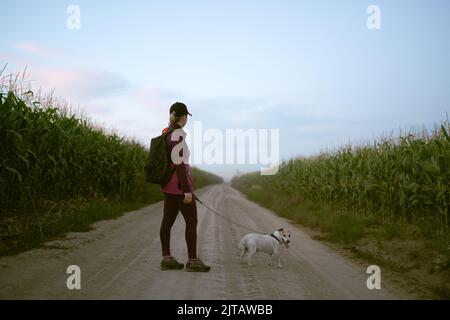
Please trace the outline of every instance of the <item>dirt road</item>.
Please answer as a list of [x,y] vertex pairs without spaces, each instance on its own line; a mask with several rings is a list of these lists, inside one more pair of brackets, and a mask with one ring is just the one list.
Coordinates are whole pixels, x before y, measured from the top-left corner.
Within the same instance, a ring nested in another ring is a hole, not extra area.
[[[198,246],[199,257],[213,267],[210,273],[190,273],[183,270],[169,271],[160,271],[160,250],[159,229],[162,216],[162,202],[126,214],[114,220],[98,222],[94,226],[95,230],[84,233],[69,233],[65,239],[49,242],[43,247],[14,256],[0,258],[0,299],[387,299],[406,298],[399,295],[398,290],[382,280],[382,290],[368,290],[366,284],[366,266],[355,264],[319,242],[313,240],[302,230],[256,204],[249,201],[239,192],[226,184],[205,187],[196,193],[200,199],[229,218],[251,228],[270,232],[281,227],[289,228],[292,236],[290,248],[282,250],[281,257],[284,268],[268,265],[268,255],[256,254],[253,267],[242,266],[238,254],[238,244],[241,237],[247,232],[206,210],[202,205],[198,204],[199,223],[198,228],[199,237]],[[184,221],[180,213],[172,230],[172,253],[183,263],[186,258],[186,245],[184,239]],[[66,269],[69,265],[78,265],[81,269],[81,290],[69,290],[66,285],[67,278]]]

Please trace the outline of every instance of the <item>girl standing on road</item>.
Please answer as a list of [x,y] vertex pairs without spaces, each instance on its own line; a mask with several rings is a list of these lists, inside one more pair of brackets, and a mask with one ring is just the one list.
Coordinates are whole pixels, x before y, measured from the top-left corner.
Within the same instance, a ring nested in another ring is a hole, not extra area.
[[[169,127],[164,129],[162,133],[168,133],[166,136],[166,146],[171,164],[175,169],[168,183],[162,186],[161,190],[164,194],[164,212],[160,232],[160,236],[162,247],[162,253],[161,270],[181,269],[185,266],[170,255],[170,243],[171,229],[180,210],[186,223],[185,235],[188,251],[188,260],[186,264],[186,270],[196,272],[208,272],[211,266],[207,266],[198,258],[196,250],[197,238],[197,209],[195,201],[192,194],[193,189],[190,166],[183,161],[179,164],[175,164],[171,156],[173,148],[185,138],[186,134],[182,129],[186,124],[189,113],[185,104],[177,102],[170,107],[170,120]],[[179,154],[181,158],[188,159],[189,155],[189,151],[185,143]],[[172,135],[175,131],[176,135],[172,142]],[[187,153],[183,158],[183,149]],[[175,139],[177,135],[180,139]]]

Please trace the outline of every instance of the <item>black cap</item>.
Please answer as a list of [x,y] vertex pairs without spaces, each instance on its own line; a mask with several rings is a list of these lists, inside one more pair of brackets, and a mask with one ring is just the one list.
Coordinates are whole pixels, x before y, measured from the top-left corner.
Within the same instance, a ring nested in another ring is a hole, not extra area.
[[185,104],[180,102],[175,102],[170,108],[170,112],[171,114],[174,110],[177,117],[187,115],[191,115],[192,117],[192,114],[190,114]]

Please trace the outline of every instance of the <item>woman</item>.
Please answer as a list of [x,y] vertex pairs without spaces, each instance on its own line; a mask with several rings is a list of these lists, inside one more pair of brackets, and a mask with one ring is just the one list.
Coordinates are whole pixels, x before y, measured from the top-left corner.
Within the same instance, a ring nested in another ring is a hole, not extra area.
[[[193,199],[192,191],[193,191],[190,166],[183,161],[179,163],[178,159],[174,159],[171,155],[173,149],[177,144],[182,143],[186,133],[181,129],[187,124],[187,116],[190,115],[185,104],[177,102],[170,107],[170,120],[169,127],[164,129],[167,151],[172,165],[175,169],[169,182],[160,188],[164,194],[164,213],[160,231],[163,259],[161,262],[161,270],[181,269],[185,266],[170,255],[170,239],[171,229],[180,210],[186,223],[185,237],[188,250],[188,260],[186,267],[186,271],[208,272],[211,268],[205,265],[198,257],[196,252],[197,234],[197,210],[196,203]],[[185,143],[179,154],[180,158],[188,159],[189,155],[189,151]],[[172,135],[174,135],[176,141],[172,141]],[[183,155],[183,150],[187,153]]]

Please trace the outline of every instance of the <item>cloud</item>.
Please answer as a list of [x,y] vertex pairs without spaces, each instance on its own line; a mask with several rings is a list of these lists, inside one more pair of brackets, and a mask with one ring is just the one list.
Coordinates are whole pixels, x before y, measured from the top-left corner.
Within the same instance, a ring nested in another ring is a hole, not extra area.
[[137,102],[144,107],[149,110],[155,112],[168,114],[169,107],[174,103],[178,101],[185,101],[186,97],[181,93],[150,85],[146,85],[133,93]]
[[103,70],[83,69],[76,69],[57,67],[36,67],[30,71],[31,76],[29,80],[34,81],[47,90],[54,89],[56,95],[78,103],[107,97],[124,91],[129,88],[129,83],[127,79],[118,74]]
[[18,42],[13,44],[14,47],[26,53],[35,55],[43,57],[50,57],[55,56],[55,52],[52,51],[39,44],[31,42]]
[[0,67],[2,70],[5,65],[7,66],[6,70],[10,73],[14,71],[15,73],[22,72],[25,68],[33,63],[29,58],[23,59],[25,58],[19,57],[8,52],[0,51]]
[[194,120],[200,120],[204,122],[206,127],[218,128],[222,129],[229,128],[240,128],[244,129],[249,128],[265,128],[270,129],[295,127],[315,123],[336,123],[342,121],[342,116],[337,115],[329,112],[330,107],[324,103],[315,101],[307,102],[286,101],[271,99],[251,99],[243,97],[226,98],[206,99],[198,99],[193,106]]

